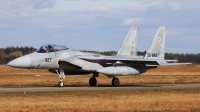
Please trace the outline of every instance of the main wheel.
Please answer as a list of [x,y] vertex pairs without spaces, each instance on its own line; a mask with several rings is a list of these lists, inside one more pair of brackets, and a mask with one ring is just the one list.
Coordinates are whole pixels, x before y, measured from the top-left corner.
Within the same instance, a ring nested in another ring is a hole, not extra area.
[[92,86],[96,86],[97,82],[96,78],[95,77],[91,77],[89,81],[89,85]]
[[63,87],[64,85],[64,84],[61,80],[58,84],[59,87]]
[[113,78],[112,81],[112,86],[116,86],[114,87],[119,86],[120,82],[118,78]]

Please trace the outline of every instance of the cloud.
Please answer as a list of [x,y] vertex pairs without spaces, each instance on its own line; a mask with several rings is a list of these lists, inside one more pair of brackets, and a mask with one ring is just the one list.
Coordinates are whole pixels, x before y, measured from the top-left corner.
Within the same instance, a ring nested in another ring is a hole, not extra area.
[[163,10],[168,11],[177,11],[189,9],[198,9],[200,6],[200,1],[198,0],[150,0],[152,1],[148,0],[144,0],[143,2],[136,7],[134,8],[138,11],[144,11],[155,10],[159,10],[159,9],[163,11]]
[[140,11],[144,12],[145,10],[145,12],[151,9],[157,10],[158,9],[163,9],[164,7],[164,3],[161,1],[153,1],[149,2],[145,2],[133,8],[135,9],[133,10]]
[[[71,48],[82,48],[88,50],[117,50],[121,44],[129,29],[129,26],[135,25],[140,28],[138,41],[139,39],[138,48],[140,50],[145,50],[149,47],[151,40],[155,34],[157,29],[156,25],[163,25],[168,26],[166,38],[167,44],[166,48],[173,49],[171,43],[180,47],[184,48],[181,43],[185,43],[190,51],[173,51],[176,52],[191,52],[196,48],[192,45],[198,45],[199,41],[187,41],[188,38],[193,37],[199,38],[200,14],[199,16],[200,4],[198,0],[148,0],[137,0],[136,4],[134,0],[85,0],[87,1],[79,0],[59,0],[60,5],[57,0],[0,0],[0,41],[3,42],[4,47],[9,46],[33,46],[38,47],[43,44],[52,43],[66,44]],[[100,44],[105,42],[105,46],[109,44],[109,47],[102,48]],[[61,10],[57,9],[61,4],[65,9]],[[84,40],[77,44],[76,39],[79,40],[79,39]],[[77,4],[81,4],[83,6],[76,6]],[[66,9],[71,6],[71,9]],[[60,38],[55,40],[55,37]],[[12,40],[19,40],[17,41],[9,41]],[[94,43],[91,46],[90,43]]]
[[[184,9],[182,8],[186,8],[186,6],[185,4],[191,4],[191,2],[186,0],[172,0],[174,1],[170,0],[166,1],[167,0],[154,0],[148,1],[150,0],[144,0],[143,2],[141,1],[142,2],[138,5],[132,8],[133,9],[138,12],[143,12],[156,11],[160,10],[163,11],[178,11]],[[190,7],[191,5],[190,6],[188,5],[187,7]],[[197,5],[192,4],[195,6]]]
[[52,0],[34,0],[34,3],[33,8],[36,9],[49,8],[53,8],[55,4],[56,3]]
[[123,25],[131,26],[141,22],[143,20],[140,18],[128,18],[123,21]]
[[182,10],[182,5],[179,0],[179,2],[172,1],[174,2],[169,2],[167,3],[167,7],[173,11],[177,11]]
[[7,24],[1,24],[0,27],[9,27],[9,25]]
[[70,27],[69,26],[68,24],[46,24],[42,26],[45,28],[54,29],[58,29]]
[[110,10],[108,7],[101,5],[95,5],[97,6],[92,6],[88,7],[88,10],[91,12],[106,12]]

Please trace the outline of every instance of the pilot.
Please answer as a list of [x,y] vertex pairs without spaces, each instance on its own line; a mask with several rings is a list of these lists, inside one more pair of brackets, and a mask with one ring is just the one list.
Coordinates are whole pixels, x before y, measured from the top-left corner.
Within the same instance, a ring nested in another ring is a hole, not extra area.
[[53,52],[53,47],[50,45],[48,45],[48,48],[49,52]]

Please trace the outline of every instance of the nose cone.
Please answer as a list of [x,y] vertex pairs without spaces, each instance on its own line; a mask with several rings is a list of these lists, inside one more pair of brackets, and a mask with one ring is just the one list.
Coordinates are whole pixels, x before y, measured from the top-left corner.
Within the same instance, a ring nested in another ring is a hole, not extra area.
[[20,57],[9,62],[7,65],[12,67],[21,68],[26,68],[30,67],[30,63],[31,61],[29,56],[27,55]]

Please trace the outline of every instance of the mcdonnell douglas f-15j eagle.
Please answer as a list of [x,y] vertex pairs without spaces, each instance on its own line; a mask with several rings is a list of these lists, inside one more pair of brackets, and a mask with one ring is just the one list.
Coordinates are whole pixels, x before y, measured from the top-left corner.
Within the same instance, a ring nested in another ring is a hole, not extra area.
[[101,73],[109,77],[113,77],[112,82],[112,86],[119,86],[120,82],[116,76],[120,76],[137,75],[141,74],[147,71],[147,69],[155,68],[158,66],[177,65],[188,64],[190,63],[170,63],[178,60],[168,60],[164,59],[165,39],[166,26],[160,26],[157,31],[152,43],[145,56],[137,56],[137,47],[138,27],[131,27],[123,43],[116,56],[105,56],[97,54],[88,53],[77,51],[71,50],[64,46],[50,44],[42,46],[34,52],[30,54],[20,57],[11,61],[7,65],[12,67],[32,69],[49,69],[49,71],[58,74],[59,81],[58,85],[61,87],[64,86],[62,79],[65,78],[65,74],[72,75],[80,75],[93,73],[93,76],[90,78],[89,83],[90,86],[96,86],[97,82],[96,78]]

